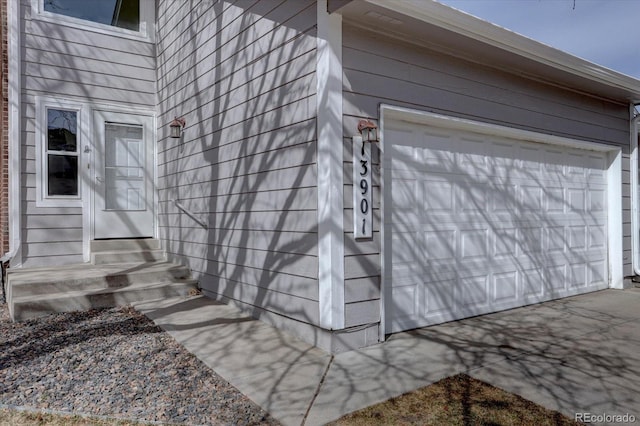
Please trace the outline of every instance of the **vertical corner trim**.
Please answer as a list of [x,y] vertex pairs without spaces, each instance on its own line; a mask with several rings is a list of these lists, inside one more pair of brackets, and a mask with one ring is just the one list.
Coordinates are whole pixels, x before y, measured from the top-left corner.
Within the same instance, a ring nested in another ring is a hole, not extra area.
[[317,4],[317,54],[316,72],[317,88],[317,164],[318,186],[318,236],[319,322],[321,327],[330,330],[341,329],[345,327],[344,278],[343,164],[343,142],[342,121],[343,115],[342,92],[342,19],[340,15],[327,13],[327,0],[319,0]]
[[624,263],[623,254],[622,197],[622,150],[619,148],[609,152],[609,167],[607,173],[608,195],[608,216],[608,244],[610,280],[609,288],[622,289],[624,286],[623,281],[624,277],[623,264]]
[[630,111],[630,185],[631,215],[631,237],[632,259],[632,271],[633,275],[640,275],[640,221],[639,212],[640,212],[639,173],[638,137],[640,136],[640,116],[635,116],[635,106],[632,102],[629,107]]

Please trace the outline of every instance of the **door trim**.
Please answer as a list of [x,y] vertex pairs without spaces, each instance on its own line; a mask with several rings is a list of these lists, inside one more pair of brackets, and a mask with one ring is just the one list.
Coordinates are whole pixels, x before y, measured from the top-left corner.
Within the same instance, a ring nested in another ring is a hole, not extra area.
[[[95,132],[94,112],[99,111],[113,113],[144,116],[151,119],[150,142],[152,144],[153,162],[152,203],[154,211],[154,237],[158,237],[158,213],[159,203],[157,183],[158,181],[157,152],[157,118],[154,110],[124,105],[87,103],[86,105],[89,110],[90,121],[87,128],[88,136],[84,138],[85,142],[81,148],[81,152],[85,157],[82,164],[90,164],[90,167],[94,168],[94,149],[92,142]],[[93,215],[94,197],[94,190],[93,169],[86,175],[92,178],[84,179],[82,183],[82,190],[84,195],[82,201],[83,255],[83,262],[90,262],[90,243],[94,238]],[[89,146],[90,152],[85,153],[85,146]]]
[[390,248],[385,246],[385,233],[389,232],[385,223],[385,212],[392,206],[385,206],[385,164],[384,160],[385,146],[384,129],[391,123],[400,123],[405,122],[424,125],[444,129],[453,129],[545,144],[556,145],[602,152],[606,152],[608,157],[607,180],[607,229],[608,239],[607,243],[609,275],[609,288],[623,288],[623,239],[622,216],[622,147],[550,135],[498,125],[427,112],[381,103],[379,112],[380,120],[380,139],[381,231],[381,277],[380,310],[381,318],[379,340],[384,342],[386,334],[386,304],[391,302],[391,284],[385,282],[385,275],[391,260]]

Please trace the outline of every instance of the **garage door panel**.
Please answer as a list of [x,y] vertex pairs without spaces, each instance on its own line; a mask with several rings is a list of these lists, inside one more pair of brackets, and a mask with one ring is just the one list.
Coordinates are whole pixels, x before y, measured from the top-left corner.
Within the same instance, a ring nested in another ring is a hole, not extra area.
[[570,226],[568,229],[568,249],[574,252],[582,251],[586,249],[587,239],[587,230],[586,226],[582,225],[578,225],[576,226]]
[[419,302],[418,285],[406,286],[394,287],[392,290],[392,297],[391,316],[394,322],[394,328],[399,331],[403,327],[409,327],[417,321],[419,321],[421,316],[419,312]]
[[522,270],[520,274],[521,282],[522,294],[525,300],[539,300],[543,294],[545,285],[545,272],[540,268],[531,268]]
[[562,295],[562,292],[566,289],[567,285],[567,265],[564,263],[556,265],[549,265],[547,268],[547,275],[546,288],[548,292],[553,295]]
[[464,276],[460,277],[458,282],[459,294],[455,295],[462,311],[468,311],[488,305],[489,301],[488,294],[488,279],[487,275],[479,275],[475,276]]
[[[417,126],[408,126],[411,130],[406,147],[395,147],[405,143],[385,134],[385,165],[392,165],[385,172],[385,189],[390,195],[391,207],[385,205],[385,218],[391,218],[387,230],[398,234],[389,250],[393,265],[386,278],[390,281],[393,302],[387,317],[392,331],[397,331],[603,288],[608,285],[607,240],[607,190],[605,154],[560,146],[550,146],[499,137],[480,136],[459,131],[427,131]],[[387,158],[397,153],[396,160]]]
[[518,275],[517,271],[507,271],[509,272],[495,273],[492,276],[492,298],[493,302],[498,304],[505,303],[513,303],[517,301],[518,297],[517,277]]
[[394,179],[394,189],[392,193],[392,201],[394,205],[401,209],[409,209],[411,210],[416,208],[416,197],[418,185],[418,181],[415,179],[410,179],[403,177],[401,178]]
[[600,213],[604,214],[606,203],[606,193],[605,189],[589,189],[588,192],[588,208],[591,213]]
[[425,211],[432,213],[444,213],[451,214],[454,210],[454,191],[455,187],[453,183],[444,179],[430,179],[422,182],[423,203]]
[[393,264],[410,264],[417,265],[418,256],[417,255],[420,251],[422,245],[421,241],[420,232],[411,230],[405,231],[397,228],[402,228],[399,226],[394,228],[394,232],[391,236],[391,243],[394,250]]
[[546,252],[552,255],[563,254],[565,250],[565,243],[566,239],[565,230],[565,226],[556,226],[552,225],[545,228],[546,236]]
[[552,186],[544,187],[543,193],[545,202],[545,210],[546,214],[563,214],[565,210],[565,205],[566,205],[564,188]]
[[455,312],[455,294],[456,282],[453,278],[448,280],[444,279],[437,282],[431,283],[427,286],[425,286],[425,295],[424,308],[420,315],[427,317],[438,315],[447,314]]
[[494,249],[493,256],[498,259],[513,256],[517,251],[518,241],[517,232],[517,228],[501,228],[494,231],[494,243],[493,245]]
[[431,261],[436,260],[455,259],[457,234],[455,229],[441,229],[443,230],[429,231],[424,232],[425,250],[426,257]]
[[601,251],[606,249],[606,229],[604,224],[602,225],[594,225],[588,226],[588,245],[589,249],[595,249]]
[[605,280],[606,272],[606,263],[603,261],[595,261],[587,264],[588,273],[587,278],[588,278],[587,283],[588,286],[597,286],[601,288],[605,288],[606,284]]
[[567,189],[567,195],[569,212],[573,212],[580,213],[584,211],[586,207],[586,193],[585,189],[572,187]]
[[424,283],[425,288],[429,288],[432,284],[436,285],[443,281],[456,280],[459,273],[459,269],[457,263],[454,261],[451,260],[447,261],[428,261],[425,265],[425,269],[424,274],[421,275],[422,282]]
[[495,183],[490,187],[491,211],[493,213],[506,213],[512,215],[517,213],[518,187],[514,184],[507,184]]
[[522,227],[517,230],[517,256],[521,256],[525,257],[536,256],[543,252],[543,227]]
[[529,214],[533,213],[538,214],[542,213],[543,203],[543,189],[538,185],[533,185],[529,184],[527,185],[521,185],[519,193],[519,209],[522,213]]
[[459,212],[483,212],[487,210],[488,206],[488,199],[489,195],[488,186],[485,182],[468,182],[460,181],[456,183],[456,207]]
[[471,230],[460,230],[460,246],[459,259],[462,261],[467,261],[479,258],[485,259],[488,255],[489,237],[489,233],[487,229],[475,229]]
[[570,272],[569,286],[574,289],[584,287],[587,285],[587,267],[586,263],[575,263],[569,265],[569,274]]

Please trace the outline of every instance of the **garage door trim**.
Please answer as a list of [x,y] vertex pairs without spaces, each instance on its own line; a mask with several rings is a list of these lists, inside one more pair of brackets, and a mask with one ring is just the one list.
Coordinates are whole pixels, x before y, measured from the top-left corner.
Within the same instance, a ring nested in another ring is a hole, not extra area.
[[596,151],[606,153],[608,162],[606,173],[607,181],[607,229],[608,239],[607,243],[608,257],[609,288],[623,288],[622,197],[622,153],[620,147],[545,134],[503,126],[384,104],[380,108],[380,147],[381,203],[381,301],[380,310],[381,314],[380,341],[384,340],[386,332],[386,303],[391,303],[390,289],[392,284],[385,282],[386,271],[390,267],[391,255],[385,245],[385,233],[390,232],[385,221],[385,212],[392,206],[385,206],[385,165],[384,158],[385,146],[384,129],[392,123],[399,124],[406,123],[427,125],[433,128],[464,131],[524,141]]

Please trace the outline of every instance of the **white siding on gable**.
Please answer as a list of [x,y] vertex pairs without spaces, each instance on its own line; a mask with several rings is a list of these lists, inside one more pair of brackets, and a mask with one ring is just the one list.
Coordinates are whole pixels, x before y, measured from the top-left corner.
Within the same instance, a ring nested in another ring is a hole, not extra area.
[[[388,104],[575,139],[621,146],[623,153],[623,189],[624,275],[631,275],[629,179],[628,145],[629,141],[628,106],[547,85],[491,67],[473,63],[421,47],[382,36],[346,24],[343,29],[344,101],[344,159],[350,159],[351,136],[355,134],[358,121],[363,118],[378,119],[380,103]],[[353,211],[351,197],[345,197],[345,298],[348,325],[368,324],[370,317],[362,315],[362,305],[379,309],[380,287],[380,187],[379,170],[373,174],[374,234],[372,241],[354,241],[351,227]],[[347,160],[344,165],[345,194],[352,194],[351,174],[353,165]],[[379,168],[378,149],[373,149],[374,165]]]
[[109,104],[153,109],[156,104],[156,78],[155,47],[153,43],[103,33],[38,19],[36,15],[31,13],[31,0],[21,0],[22,27],[21,42],[23,49],[21,64],[23,78],[22,91],[23,122],[22,161],[22,234],[24,267],[83,262],[82,243],[82,209],[55,207],[40,208],[35,206],[36,194],[36,162],[35,141],[36,115],[35,96],[43,96],[53,99],[64,99],[76,102]]
[[[159,110],[158,129],[160,221],[160,234],[170,256],[185,262],[193,271],[206,295],[223,300],[232,300],[250,309],[255,316],[270,312],[315,325],[318,320],[317,194],[315,96],[316,4],[309,0],[191,2],[190,8],[178,7],[177,2],[166,0],[158,3],[158,88]],[[184,117],[186,124],[181,140],[168,138],[168,123],[175,117]],[[175,205],[177,200],[207,227],[197,223]]]

